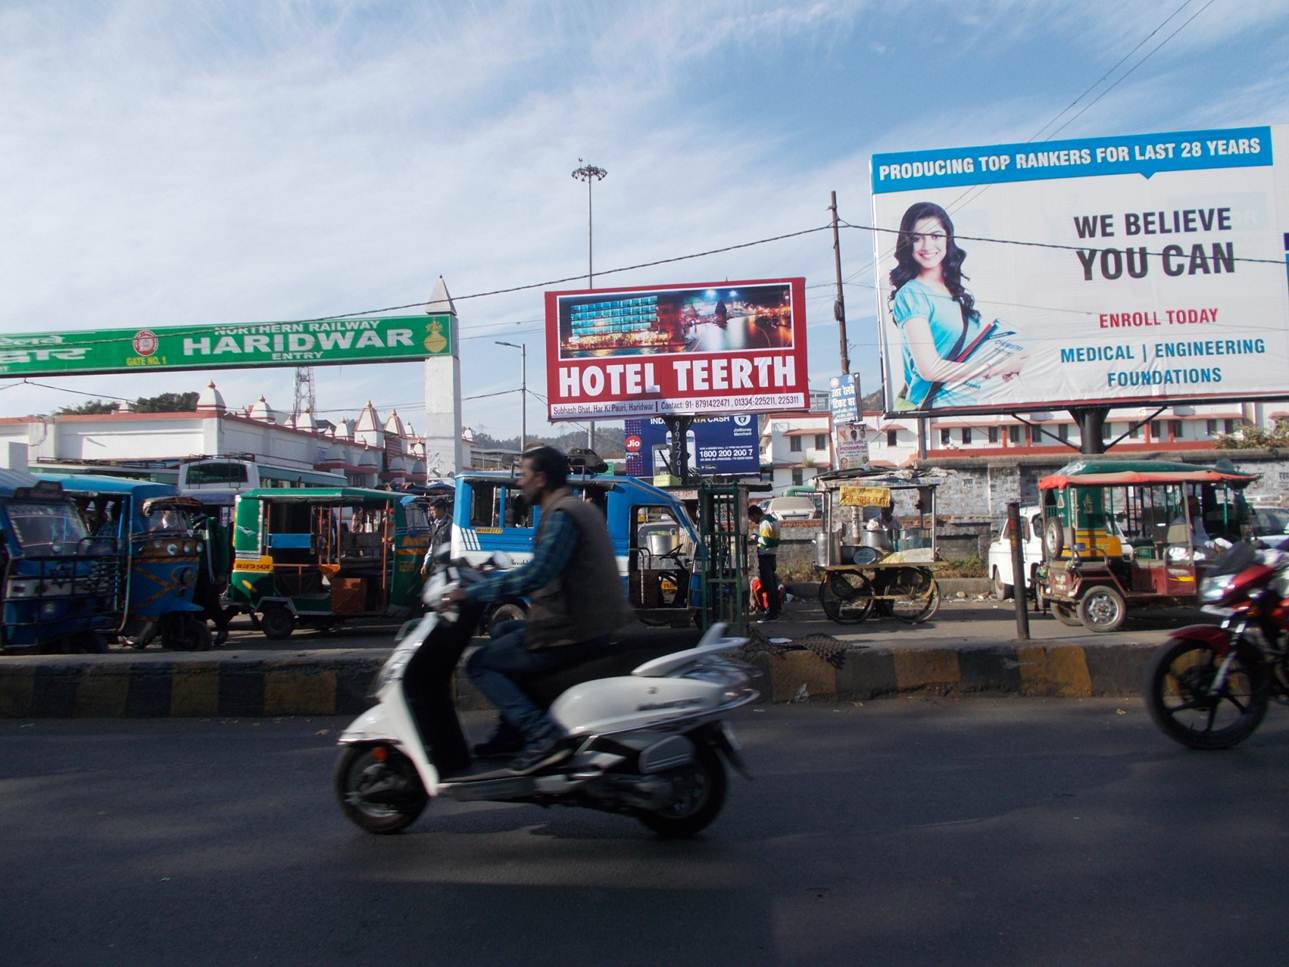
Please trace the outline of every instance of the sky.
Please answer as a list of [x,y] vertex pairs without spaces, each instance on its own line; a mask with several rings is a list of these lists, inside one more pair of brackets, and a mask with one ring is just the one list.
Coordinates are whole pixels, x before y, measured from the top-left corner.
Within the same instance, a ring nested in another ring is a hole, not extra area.
[[[527,344],[529,389],[544,393],[543,287],[496,297],[477,293],[582,275],[587,269],[587,188],[569,176],[583,158],[608,172],[593,188],[596,285],[645,285],[806,276],[811,383],[821,389],[840,367],[831,233],[824,231],[638,271],[609,270],[826,226],[831,190],[844,220],[869,225],[868,163],[874,152],[1024,141],[1062,126],[1061,138],[1289,122],[1289,5],[1280,0],[1168,0],[1162,5],[1097,2],[882,0],[543,2],[76,2],[0,0],[0,333],[304,319],[424,302],[441,275],[457,303],[464,396],[463,423],[497,437],[519,433],[520,404],[519,387],[520,352],[495,345],[497,339]],[[53,390],[0,379],[0,417],[44,413],[100,395],[131,398],[199,389],[213,378],[230,406],[241,407],[263,394],[276,409],[291,409],[292,369],[42,378]],[[371,402],[418,425],[424,390],[421,364],[320,367],[315,372],[319,414],[335,418]],[[879,382],[871,233],[846,229],[840,238],[851,361],[867,392]],[[529,432],[546,431],[542,402],[529,401]]]

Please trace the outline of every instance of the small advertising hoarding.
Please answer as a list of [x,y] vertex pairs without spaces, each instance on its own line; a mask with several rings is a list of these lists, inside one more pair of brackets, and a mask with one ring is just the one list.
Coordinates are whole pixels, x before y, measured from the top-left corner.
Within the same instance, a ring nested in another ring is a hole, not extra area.
[[860,378],[858,374],[845,374],[830,378],[830,402],[833,446],[832,465],[834,470],[859,468],[868,465],[869,457],[865,426],[862,421]]
[[987,146],[875,155],[871,162],[879,326],[884,355],[886,411],[893,414],[1014,412],[1093,404],[1108,405],[1285,397],[1289,367],[1289,302],[1285,274],[1289,204],[1289,127],[1252,127]]
[[548,417],[550,421],[695,415],[744,414],[809,408],[804,278],[550,292],[546,293]]
[[[688,467],[705,475],[757,475],[760,471],[760,461],[757,419],[751,414],[732,416],[695,418],[687,433]],[[624,422],[627,473],[632,476],[647,477],[668,472],[672,442],[671,433],[662,417],[646,419],[629,419]]]
[[310,366],[412,360],[452,355],[455,332],[454,316],[446,314],[403,317],[374,317],[303,321],[0,334],[0,376],[72,375],[150,371]]

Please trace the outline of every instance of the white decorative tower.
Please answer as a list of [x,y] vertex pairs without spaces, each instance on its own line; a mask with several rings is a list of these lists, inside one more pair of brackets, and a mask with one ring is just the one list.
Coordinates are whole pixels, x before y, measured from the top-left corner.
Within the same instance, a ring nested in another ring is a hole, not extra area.
[[464,466],[461,437],[461,393],[458,322],[454,306],[441,275],[436,283],[426,312],[431,315],[450,314],[451,354],[428,357],[425,362],[425,396],[426,428],[424,433],[427,475],[431,478],[445,478],[453,475]]

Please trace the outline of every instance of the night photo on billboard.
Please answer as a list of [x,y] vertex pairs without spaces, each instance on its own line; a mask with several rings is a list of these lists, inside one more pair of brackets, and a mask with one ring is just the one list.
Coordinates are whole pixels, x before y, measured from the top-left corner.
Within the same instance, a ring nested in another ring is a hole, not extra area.
[[559,301],[559,347],[561,360],[610,356],[776,349],[793,348],[791,288],[787,283],[744,287],[661,290],[561,297]]

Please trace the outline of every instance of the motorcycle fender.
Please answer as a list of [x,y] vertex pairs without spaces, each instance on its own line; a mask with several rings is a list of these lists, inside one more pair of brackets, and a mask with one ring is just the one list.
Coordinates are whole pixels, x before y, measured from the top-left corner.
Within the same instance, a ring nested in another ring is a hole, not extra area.
[[741,754],[741,746],[731,726],[724,721],[706,730],[706,737],[740,775],[745,779],[749,780],[753,778]]
[[1210,625],[1190,625],[1176,630],[1170,633],[1170,639],[1176,639],[1198,641],[1212,648],[1214,652],[1220,655],[1225,655],[1232,649],[1234,642],[1230,634],[1222,628]]
[[337,740],[337,745],[353,745],[380,741],[396,746],[400,745],[383,704],[377,704],[363,713],[347,727]]

